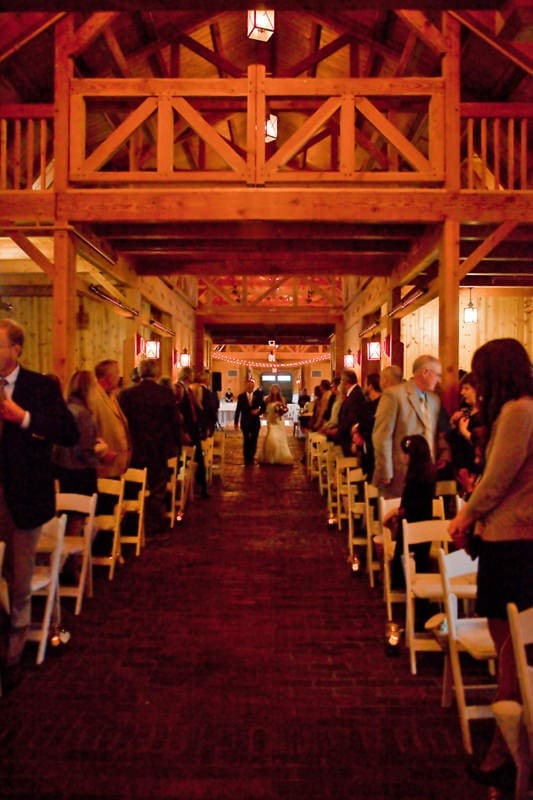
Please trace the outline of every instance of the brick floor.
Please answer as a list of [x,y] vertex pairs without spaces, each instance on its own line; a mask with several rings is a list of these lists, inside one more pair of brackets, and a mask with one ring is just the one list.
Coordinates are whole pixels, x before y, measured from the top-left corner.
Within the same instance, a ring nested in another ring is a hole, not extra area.
[[[139,560],[128,552],[112,583],[97,575],[94,599],[86,601],[79,618],[66,611],[63,618],[73,640],[60,650],[50,649],[44,665],[35,668],[29,645],[24,682],[0,704],[0,797],[22,800],[343,800],[405,798],[412,800],[497,798],[467,779],[455,709],[440,709],[441,657],[436,653],[420,657],[419,676],[410,676],[406,651],[396,658],[385,657],[382,641],[385,613],[379,590],[370,591],[365,574],[353,575],[346,564],[346,535],[327,529],[325,502],[300,465],[302,442],[291,438],[295,467],[242,467],[240,433],[229,431],[225,475],[214,482],[209,500],[196,499],[167,547],[147,547]],[[486,723],[477,723],[476,740],[486,738]]]

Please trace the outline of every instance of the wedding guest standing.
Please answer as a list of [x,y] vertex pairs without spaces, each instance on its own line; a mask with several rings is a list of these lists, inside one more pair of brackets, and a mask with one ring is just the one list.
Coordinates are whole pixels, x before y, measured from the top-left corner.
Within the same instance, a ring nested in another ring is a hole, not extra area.
[[107,359],[98,363],[95,368],[97,387],[89,405],[96,421],[98,436],[102,439],[106,446],[101,452],[98,466],[98,477],[104,477],[118,478],[128,469],[131,455],[131,446],[128,426],[126,418],[120,407],[116,396],[120,381],[118,361]]
[[165,503],[168,474],[167,459],[177,454],[179,447],[179,425],[178,410],[174,393],[170,388],[157,383],[158,371],[157,360],[145,359],[139,363],[140,382],[123,390],[119,395],[118,400],[128,422],[132,440],[132,468],[147,468],[147,483],[149,491],[146,499],[145,508],[146,533],[148,537],[166,534],[168,528]]
[[[479,558],[477,602],[476,609],[479,616],[488,618],[489,627],[498,655],[498,700],[519,700],[515,666],[507,619],[507,603],[514,602],[520,611],[533,606],[533,393],[532,366],[525,348],[516,339],[505,338],[488,341],[473,354],[472,366],[481,416],[488,437],[483,474],[467,503],[450,524],[449,531],[457,547],[470,546],[467,532],[474,523]],[[483,784],[496,785],[504,777],[510,763],[510,757],[498,727],[495,727],[494,737],[482,764],[471,767],[471,774]]]
[[428,443],[433,461],[437,450],[437,441],[440,400],[435,389],[442,376],[442,369],[439,359],[430,355],[421,355],[413,362],[413,375],[409,380],[386,388],[383,392],[378,404],[372,434],[372,440],[374,451],[374,462],[373,483],[382,490],[385,497],[401,497],[404,487],[407,468],[400,445],[405,436],[417,434],[423,435]]
[[4,572],[8,585],[10,600],[10,619],[3,621],[2,664],[2,683],[4,693],[13,688],[20,680],[20,663],[31,615],[31,581],[35,560],[35,549],[43,524],[55,515],[54,482],[51,458],[53,444],[69,446],[76,444],[79,435],[73,418],[66,406],[57,383],[45,376],[26,369],[19,364],[24,342],[24,329],[17,323],[8,319],[0,319],[0,540],[5,542]]
[[234,419],[234,426],[236,430],[240,427],[243,435],[243,448],[244,462],[246,466],[253,465],[257,447],[257,442],[260,430],[260,418],[265,409],[262,392],[258,389],[254,389],[255,383],[253,379],[249,377],[245,384],[245,391],[239,394],[238,396]]
[[98,443],[96,422],[89,408],[92,396],[96,389],[96,380],[89,370],[76,370],[69,380],[66,392],[66,398],[67,406],[75,421],[79,432],[79,441],[72,447],[54,446],[52,459],[61,492],[91,495],[97,491],[97,483]]

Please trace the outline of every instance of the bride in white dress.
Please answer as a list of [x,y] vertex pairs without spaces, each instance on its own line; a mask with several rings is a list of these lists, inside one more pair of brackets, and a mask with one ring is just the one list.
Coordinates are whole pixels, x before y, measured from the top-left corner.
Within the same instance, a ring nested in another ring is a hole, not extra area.
[[269,395],[265,401],[266,410],[265,415],[267,422],[267,431],[263,447],[263,452],[261,463],[266,464],[293,465],[293,458],[289,448],[285,424],[283,416],[287,413],[288,408],[277,384],[273,384]]

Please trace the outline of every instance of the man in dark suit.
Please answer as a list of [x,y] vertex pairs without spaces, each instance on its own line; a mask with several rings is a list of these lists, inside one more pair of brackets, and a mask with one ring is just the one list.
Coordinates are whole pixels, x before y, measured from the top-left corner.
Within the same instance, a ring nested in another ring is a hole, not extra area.
[[339,410],[338,427],[335,442],[341,446],[344,456],[352,456],[352,429],[357,423],[359,435],[364,439],[369,434],[369,413],[363,393],[359,385],[355,371],[351,369],[344,369],[341,374],[341,381],[345,397]]
[[167,533],[168,528],[165,505],[166,489],[168,477],[167,459],[179,453],[180,428],[178,410],[175,395],[169,387],[157,383],[158,372],[157,363],[154,359],[147,359],[140,362],[139,368],[140,382],[125,389],[118,395],[118,401],[127,420],[132,441],[132,451],[131,466],[137,468],[147,467],[147,482],[149,493],[146,499],[146,532],[148,537]]
[[262,392],[258,389],[253,390],[255,384],[253,379],[249,378],[246,382],[245,387],[245,391],[238,395],[237,404],[234,417],[234,426],[237,431],[239,424],[243,434],[243,449],[244,461],[246,466],[253,465],[257,446],[257,442],[260,430],[260,417],[265,409]]
[[52,445],[72,446],[78,441],[79,435],[74,419],[68,410],[57,383],[48,377],[21,367],[18,361],[23,348],[24,332],[21,326],[12,320],[0,319],[0,540],[5,542],[4,574],[8,583],[10,602],[10,617],[7,627],[7,642],[3,642],[3,690],[8,691],[20,680],[20,663],[31,615],[31,599],[30,586],[35,560],[35,551],[42,524],[55,516],[55,494],[51,461]]

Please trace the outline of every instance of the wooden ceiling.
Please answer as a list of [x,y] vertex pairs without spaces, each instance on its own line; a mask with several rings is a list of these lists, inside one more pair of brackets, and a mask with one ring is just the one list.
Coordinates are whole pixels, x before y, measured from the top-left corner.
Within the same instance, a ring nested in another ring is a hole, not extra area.
[[[419,25],[441,26],[441,9],[451,9],[461,24],[461,102],[531,102],[533,9],[530,3],[464,0],[341,2],[293,2],[269,4],[276,9],[276,32],[268,43],[251,42],[245,35],[247,2],[191,2],[131,0],[98,1],[98,11],[112,11],[98,36],[75,59],[76,78],[220,78],[245,76],[249,64],[264,64],[268,75],[301,78],[439,76],[441,54],[422,40]],[[200,301],[208,302],[211,310],[210,329],[216,342],[241,336],[243,340],[303,336],[326,343],[335,326],[325,309],[342,310],[342,276],[360,276],[361,282],[391,275],[419,241],[433,234],[431,224],[391,221],[347,223],[321,220],[319,209],[309,222],[268,221],[258,218],[236,221],[160,222],[155,214],[141,223],[114,221],[92,222],[84,231],[114,258],[124,255],[141,275],[159,275],[171,285],[176,276],[191,275],[198,277]],[[54,98],[54,25],[72,10],[77,28],[89,20],[89,12],[79,12],[80,3],[38,0],[0,2],[0,91],[0,103],[52,103]],[[531,268],[533,226],[523,222],[483,257],[463,280],[463,285],[491,289],[533,287]],[[201,111],[238,153],[246,149],[246,120],[240,103],[206,98]],[[331,158],[330,130],[293,158],[289,166],[293,171],[322,171]],[[193,171],[203,156],[195,133],[185,125],[175,140],[174,166]],[[275,102],[271,106],[278,116],[283,136],[289,136],[314,110],[315,104]],[[92,148],[97,146],[121,117],[120,107],[96,107],[88,122]],[[364,120],[358,122],[357,135],[366,169],[387,159],[386,150]],[[473,220],[461,227],[461,261],[465,261],[491,234],[495,226]],[[415,103],[397,110],[412,141],[426,137],[426,110]],[[437,251],[424,266],[422,277],[430,281],[438,271]],[[128,154],[119,150],[110,161],[110,168],[121,169]],[[266,305],[276,310],[278,322],[274,327],[262,311]],[[424,10],[425,18],[404,13],[404,8]],[[152,155],[148,143],[144,150],[148,169]],[[211,195],[206,184],[205,203],[208,207]]]

